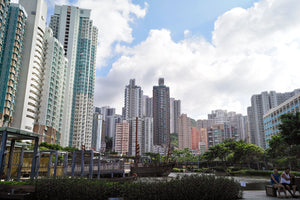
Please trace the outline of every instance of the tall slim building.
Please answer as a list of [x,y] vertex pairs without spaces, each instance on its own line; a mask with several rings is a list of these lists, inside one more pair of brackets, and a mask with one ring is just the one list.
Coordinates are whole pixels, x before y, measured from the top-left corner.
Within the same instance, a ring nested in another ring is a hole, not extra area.
[[279,105],[288,99],[299,93],[300,92],[299,88],[291,92],[281,93],[277,93],[274,91],[269,92],[271,93],[265,92],[263,92],[260,94],[253,95],[251,98],[251,105],[252,106],[247,109],[248,113],[248,117],[250,130],[250,139],[252,143],[263,148],[266,148],[265,134],[264,132],[263,115],[265,114],[271,109]]
[[43,59],[44,51],[43,47],[44,45],[43,38],[45,31],[46,26],[47,10],[47,6],[44,0],[20,0],[19,2],[25,9],[28,15],[28,17],[25,28],[24,46],[23,47],[22,61],[16,96],[15,107],[14,119],[12,125],[14,127],[29,131],[33,131],[34,124],[37,122],[40,110],[39,109],[42,92],[42,87],[44,83],[44,72]]
[[153,117],[153,99],[150,97],[144,95],[143,98],[143,116],[146,117]]
[[142,144],[141,146],[145,148],[141,150],[144,153],[148,152],[152,152],[153,148],[153,118],[151,117],[144,117],[143,124]]
[[169,144],[170,136],[170,102],[169,87],[165,86],[164,84],[164,80],[163,78],[159,78],[159,85],[153,87],[153,144],[156,145],[167,145]]
[[128,122],[124,120],[124,121],[120,123],[116,123],[116,127],[115,148],[115,152],[117,152],[121,154],[128,154],[129,146],[129,124]]
[[58,39],[63,45],[65,51],[65,55],[68,60],[68,64],[66,80],[65,92],[63,121],[61,145],[64,146],[70,146],[73,144],[70,140],[71,115],[72,111],[73,91],[76,61],[77,55],[78,37],[80,17],[80,9],[77,7],[62,5],[64,6],[59,6],[55,6],[54,14],[51,16],[50,25],[49,25],[53,32],[54,37]]
[[[42,87],[42,92],[38,117],[37,121],[34,127],[34,132],[46,135],[45,140],[50,143],[55,143],[60,144],[61,134],[63,124],[64,104],[65,93],[66,77],[66,73],[68,65],[68,61],[64,55],[64,50],[63,46],[57,39],[53,37],[53,33],[50,27],[45,29],[44,40],[44,83]],[[54,140],[48,140],[48,138],[52,138]],[[48,135],[51,131],[52,135]]]
[[170,133],[178,133],[177,126],[177,122],[178,118],[181,114],[181,101],[179,100],[175,100],[174,98],[170,98]]
[[0,37],[0,52],[2,47],[2,53],[1,53],[4,57],[0,56],[0,114],[0,126],[10,126],[12,122],[13,118],[13,114],[15,106],[15,101],[19,77],[19,73],[21,64],[23,48],[24,34],[25,24],[27,17],[25,9],[20,5],[11,3],[9,7],[9,11],[6,20],[3,14],[5,14],[5,4],[4,3],[9,1],[2,1],[1,12],[1,28],[6,24],[5,28],[0,34],[5,34],[1,41]]
[[[136,141],[139,146],[140,154],[141,156],[144,152],[144,148],[145,149],[143,141],[143,132],[144,134],[143,125],[143,119],[141,118],[131,118],[128,120],[129,124],[129,149],[128,154],[131,155],[136,155]],[[137,136],[137,141],[136,139]]]
[[72,146],[79,148],[81,145],[85,145],[85,148],[91,149],[92,129],[93,107],[94,99],[95,75],[96,69],[96,58],[97,44],[98,30],[94,25],[93,27],[93,22],[90,18],[91,10],[84,9],[80,9],[80,21],[78,39],[77,55],[74,81],[73,100],[71,124],[70,133],[72,141]]
[[135,83],[135,79],[130,79],[129,83],[130,84],[125,87],[124,106],[124,118],[127,120],[131,118],[139,117],[139,118],[143,117],[143,111],[142,104],[143,92],[140,86],[137,86]]
[[191,120],[186,114],[182,114],[178,119],[178,125],[177,123],[178,129],[178,148],[181,149],[186,149],[184,148],[192,149],[191,132]]
[[103,141],[103,136],[104,132],[103,123],[104,125],[103,115],[98,112],[95,112],[93,116],[93,121],[92,138],[92,146],[91,148],[96,151],[101,151],[101,145]]
[[3,45],[5,44],[3,40],[4,40],[6,33],[6,23],[8,12],[10,1],[11,0],[4,0],[0,1],[0,22],[1,20],[0,27],[0,64],[2,64],[1,62],[3,54]]
[[[65,127],[65,132],[70,133],[69,140],[69,145],[79,148],[84,145],[86,149],[91,149],[92,130],[93,108],[95,77],[95,67],[97,44],[98,29],[94,26],[92,21],[90,18],[91,10],[85,9],[79,9],[78,7],[70,6],[56,6],[54,14],[51,18],[50,26],[54,31],[54,35],[64,44],[65,52],[70,64],[68,69],[67,86],[66,92],[69,97],[65,100],[69,103],[67,105],[69,110],[66,113],[67,117],[65,119],[67,127],[69,123],[69,130]],[[65,140],[63,144],[68,144]],[[72,104],[72,108],[68,107]]]

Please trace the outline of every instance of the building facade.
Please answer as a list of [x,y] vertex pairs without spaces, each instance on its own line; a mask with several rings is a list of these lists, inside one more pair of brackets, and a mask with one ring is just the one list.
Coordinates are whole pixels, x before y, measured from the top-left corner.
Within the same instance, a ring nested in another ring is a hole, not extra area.
[[298,88],[292,92],[281,93],[277,93],[274,91],[268,92],[263,92],[260,94],[253,95],[251,98],[251,105],[252,106],[247,109],[248,113],[248,117],[250,130],[250,137],[251,143],[255,144],[263,148],[266,148],[266,143],[264,130],[263,115],[265,114],[271,109],[279,105],[288,99],[297,94],[300,92]]
[[[2,1],[0,11],[1,15],[0,39],[0,80],[1,78],[0,87],[0,126],[10,126],[13,119],[13,115],[15,107],[15,101],[20,72],[22,58],[23,49],[25,22],[26,24],[27,14],[24,8],[20,5],[11,3],[9,7],[7,17],[6,16],[6,11],[7,1]],[[1,30],[2,28],[5,30]]]
[[129,124],[128,122],[124,120],[124,121],[120,123],[116,123],[116,129],[115,146],[115,152],[117,152],[124,155],[128,154],[129,146]]
[[263,116],[264,126],[264,130],[266,141],[266,147],[269,147],[268,142],[271,138],[274,134],[275,135],[279,134],[279,126],[281,122],[280,120],[280,116],[287,113],[293,113],[300,112],[300,93],[298,93],[298,94],[290,98],[281,104],[271,109]]
[[94,25],[93,27],[93,22],[90,18],[91,10],[85,9],[80,9],[80,19],[78,37],[77,55],[74,80],[73,95],[72,114],[70,132],[70,137],[72,141],[72,146],[79,148],[81,145],[85,145],[86,150],[91,148],[92,132],[92,127],[94,95],[95,80],[96,64],[97,40],[98,34],[98,30]]
[[143,106],[142,108],[143,101],[142,103],[143,97],[143,92],[140,86],[137,86],[135,83],[135,79],[130,79],[129,83],[130,84],[125,87],[124,100],[124,119],[126,120],[137,117],[142,118],[143,116]]
[[25,33],[21,69],[19,73],[20,74],[17,89],[15,104],[15,110],[18,110],[14,114],[14,119],[12,123],[12,127],[18,128],[22,130],[33,131],[34,125],[38,121],[39,110],[42,92],[42,87],[44,83],[44,67],[43,62],[44,48],[43,50],[44,42],[44,35],[46,26],[47,10],[47,6],[44,0],[31,0],[29,4],[27,0],[20,0],[19,4],[23,6],[26,11],[28,16],[25,28]]
[[192,149],[191,126],[191,120],[186,114],[182,114],[178,119],[178,124],[177,122],[178,130],[178,148],[181,149],[186,149],[184,148]]
[[63,133],[61,141],[61,146],[72,146],[72,142],[70,139],[70,133],[72,114],[73,91],[76,62],[77,54],[78,38],[80,18],[80,10],[78,7],[62,5],[62,6],[55,5],[54,13],[51,17],[50,23],[49,25],[53,32],[54,37],[58,39],[62,43],[64,48],[65,54],[68,60],[68,66],[67,71],[65,91],[64,110],[62,132]]
[[156,145],[166,145],[168,146],[170,139],[170,102],[169,87],[165,86],[164,83],[164,79],[160,77],[159,81],[159,85],[153,87],[153,144]]
[[64,105],[66,78],[66,74],[68,65],[68,61],[65,56],[63,45],[54,37],[51,28],[46,28],[44,36],[44,83],[42,87],[42,93],[40,103],[40,111],[36,122],[33,131],[40,134],[50,137],[48,129],[51,128],[52,132],[56,132],[55,134],[55,143],[60,144],[60,140],[62,133],[62,123],[64,111]]
[[93,121],[92,136],[92,140],[91,149],[92,149],[99,152],[101,149],[103,141],[105,142],[104,131],[104,124],[103,115],[97,112],[96,111],[93,115]]

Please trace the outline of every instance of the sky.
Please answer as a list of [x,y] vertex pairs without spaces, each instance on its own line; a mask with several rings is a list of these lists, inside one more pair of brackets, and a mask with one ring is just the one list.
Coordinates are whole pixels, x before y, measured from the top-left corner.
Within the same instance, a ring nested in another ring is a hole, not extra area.
[[92,9],[92,19],[99,30],[97,60],[97,68],[95,86],[95,106],[109,106],[117,108],[117,112],[121,114],[121,109],[124,104],[124,88],[132,78],[136,78],[136,84],[142,87],[145,95],[152,96],[152,87],[158,84],[158,78],[163,77],[166,85],[170,87],[170,95],[176,99],[181,99],[182,112],[195,119],[204,119],[212,110],[225,109],[246,115],[251,96],[265,91],[288,92],[300,87],[299,68],[300,60],[300,0],[184,0],[78,0],[74,1],[64,0],[47,0],[49,17],[53,12],[54,4],[70,4],[85,8]]

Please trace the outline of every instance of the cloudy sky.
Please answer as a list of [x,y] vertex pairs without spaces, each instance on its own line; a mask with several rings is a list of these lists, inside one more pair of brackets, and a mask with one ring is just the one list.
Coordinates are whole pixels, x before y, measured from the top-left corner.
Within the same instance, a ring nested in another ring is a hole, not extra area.
[[92,9],[92,18],[99,29],[99,36],[95,93],[95,105],[116,107],[119,114],[124,103],[124,88],[131,78],[135,78],[137,84],[141,86],[146,95],[152,96],[152,86],[157,85],[158,77],[164,77],[166,85],[170,87],[171,96],[182,101],[182,112],[195,119],[204,118],[211,110],[220,109],[246,114],[246,109],[250,104],[251,95],[271,90],[282,92],[290,91],[300,87],[300,0],[185,0],[80,0],[76,1],[60,0],[47,0],[49,9],[48,16],[53,13],[54,4],[71,4],[86,8]]

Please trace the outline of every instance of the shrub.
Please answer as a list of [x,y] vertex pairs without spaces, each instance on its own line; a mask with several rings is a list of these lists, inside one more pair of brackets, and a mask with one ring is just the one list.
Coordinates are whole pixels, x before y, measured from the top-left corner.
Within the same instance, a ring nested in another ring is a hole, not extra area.
[[179,177],[168,182],[167,181],[161,182],[148,182],[126,183],[124,184],[107,182],[95,180],[59,178],[55,179],[41,179],[36,182],[36,199],[58,199],[56,200],[64,199],[107,199],[110,197],[122,197],[125,199],[138,199],[149,200],[155,199],[168,200],[179,199],[177,200],[186,199],[199,199],[200,197],[204,200],[209,199],[215,199],[226,200],[237,199],[241,196],[239,184],[232,179],[221,177],[217,177],[209,175],[193,175],[189,176],[184,176],[180,179]]

